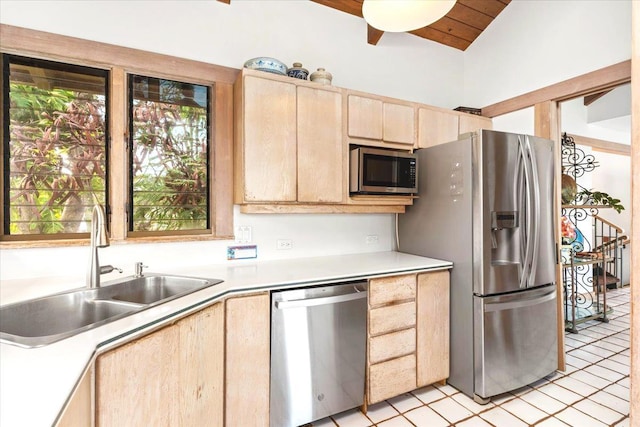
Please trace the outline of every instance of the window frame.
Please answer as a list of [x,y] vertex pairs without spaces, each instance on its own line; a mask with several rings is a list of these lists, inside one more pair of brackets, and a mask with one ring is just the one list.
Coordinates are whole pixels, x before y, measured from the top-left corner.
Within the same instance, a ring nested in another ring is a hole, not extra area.
[[2,155],[2,192],[1,198],[2,202],[2,227],[0,234],[0,241],[31,241],[44,240],[85,239],[89,237],[89,233],[24,234],[9,234],[4,232],[9,224],[9,219],[7,215],[10,209],[10,204],[5,202],[9,197],[10,192],[9,187],[4,185],[5,180],[9,175],[10,164],[8,155],[3,155],[10,142],[10,133],[5,133],[10,123],[9,108],[4,108],[6,102],[10,105],[9,97],[11,93],[9,89],[10,63],[59,71],[66,71],[81,74],[103,77],[105,82],[105,127],[104,131],[105,145],[105,192],[104,196],[106,202],[104,207],[107,214],[110,210],[109,199],[109,179],[110,175],[109,166],[110,161],[109,154],[109,142],[110,138],[109,127],[109,94],[110,90],[109,83],[109,71],[104,69],[82,65],[72,64],[23,56],[19,55],[0,52],[0,64],[2,68],[2,101],[3,107],[2,116],[3,116],[1,133]]
[[[200,85],[207,88],[207,155],[207,174],[208,182],[206,195],[208,209],[205,229],[180,230],[170,231],[137,231],[133,229],[133,212],[134,208],[133,203],[134,198],[133,191],[132,172],[133,150],[131,146],[133,143],[132,135],[133,131],[133,123],[131,119],[133,109],[134,95],[133,80],[135,76],[150,78],[158,78],[157,76],[147,75],[143,75],[136,73],[127,73],[126,77],[127,91],[127,116],[128,126],[127,128],[129,136],[127,143],[128,150],[127,155],[128,162],[127,175],[129,179],[128,183],[127,208],[127,236],[132,237],[157,236],[182,235],[200,235],[210,233],[211,229],[212,197],[211,198],[212,188],[211,170],[212,156],[211,144],[212,142],[212,132],[215,118],[212,113],[213,95],[215,83],[207,85]],[[179,83],[195,84],[195,82],[179,81]],[[161,80],[170,80],[161,78]]]
[[[174,242],[233,239],[233,135],[234,83],[241,70],[232,68],[166,55],[7,25],[0,23],[0,52],[33,58],[109,70],[109,123],[110,137],[108,141],[110,155],[109,174],[109,192],[111,212],[108,216],[112,243]],[[205,233],[172,235],[130,236],[128,230],[126,202],[128,197],[128,169],[127,74],[140,74],[166,79],[190,82],[210,87],[210,110],[209,185],[210,227]],[[0,248],[73,246],[88,244],[88,238],[27,241],[0,241]],[[4,156],[2,145],[0,143],[0,154]],[[5,186],[0,173],[0,185]],[[4,221],[3,215],[0,211],[0,221]],[[3,189],[0,202],[4,202]]]

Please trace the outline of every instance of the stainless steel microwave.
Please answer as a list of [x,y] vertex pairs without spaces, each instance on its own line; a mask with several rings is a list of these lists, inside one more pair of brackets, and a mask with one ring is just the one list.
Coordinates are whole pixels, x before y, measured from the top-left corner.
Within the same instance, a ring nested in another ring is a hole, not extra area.
[[415,154],[406,151],[381,149],[366,147],[358,147],[350,150],[350,194],[417,194],[417,180],[418,166]]

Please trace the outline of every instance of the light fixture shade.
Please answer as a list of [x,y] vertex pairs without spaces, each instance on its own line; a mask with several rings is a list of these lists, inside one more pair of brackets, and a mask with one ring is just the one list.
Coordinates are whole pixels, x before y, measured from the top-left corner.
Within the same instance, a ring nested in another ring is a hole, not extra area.
[[387,32],[403,32],[415,30],[426,26],[438,20],[448,13],[453,7],[457,0],[364,0],[362,8],[363,17],[369,25],[377,29]]

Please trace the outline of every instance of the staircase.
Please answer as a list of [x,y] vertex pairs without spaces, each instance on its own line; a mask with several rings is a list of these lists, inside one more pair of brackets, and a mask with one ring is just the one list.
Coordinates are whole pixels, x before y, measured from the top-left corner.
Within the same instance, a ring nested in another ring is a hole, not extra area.
[[624,234],[624,230],[611,222],[597,215],[593,215],[594,239],[593,253],[605,260],[604,267],[598,266],[593,269],[593,279],[594,287],[605,285],[607,289],[621,288],[623,284],[621,279],[623,270],[623,263],[622,250],[631,243],[628,235]]

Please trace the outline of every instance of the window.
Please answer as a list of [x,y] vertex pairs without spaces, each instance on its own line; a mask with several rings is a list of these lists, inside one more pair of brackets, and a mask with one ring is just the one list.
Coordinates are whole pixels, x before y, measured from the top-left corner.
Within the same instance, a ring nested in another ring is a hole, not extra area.
[[[105,205],[112,244],[123,241],[167,242],[233,238],[233,86],[239,70],[206,63],[0,24],[2,31],[0,67],[3,71],[0,97],[3,101],[0,146],[0,225],[0,248],[47,247],[74,244],[86,244],[92,207],[97,202]],[[30,104],[17,101],[26,97],[17,88],[30,95]]]
[[107,113],[107,71],[3,54],[3,175],[3,240],[20,240],[86,237],[91,217],[91,209],[95,203],[106,205],[108,184]]
[[209,87],[200,85],[137,75],[129,75],[129,131],[130,139],[129,162],[130,167],[128,212],[130,232],[149,232],[192,231],[209,229],[209,115]]

